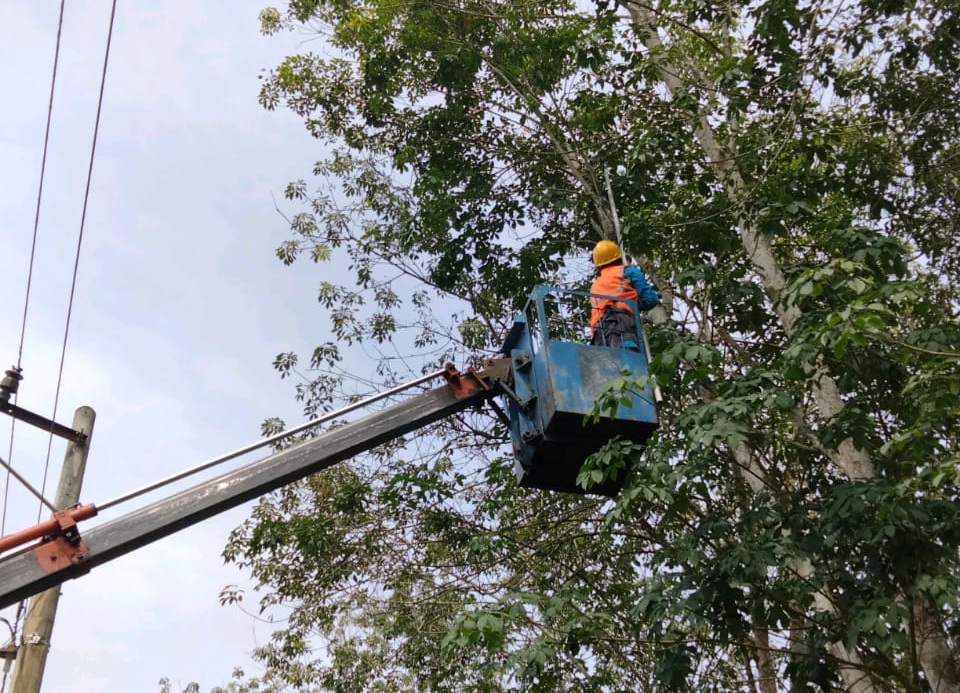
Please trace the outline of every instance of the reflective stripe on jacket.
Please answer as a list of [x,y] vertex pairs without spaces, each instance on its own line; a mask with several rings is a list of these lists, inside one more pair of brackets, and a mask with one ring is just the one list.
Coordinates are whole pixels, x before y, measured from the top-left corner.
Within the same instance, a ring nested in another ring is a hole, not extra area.
[[[622,299],[628,299],[636,301],[639,297],[637,292],[625,277],[625,265],[609,265],[600,269],[599,275],[594,281],[591,288],[591,293]],[[630,305],[608,298],[591,297],[590,301],[592,306],[590,324],[591,328],[595,329],[605,310],[611,306],[621,307],[632,314],[633,310]]]

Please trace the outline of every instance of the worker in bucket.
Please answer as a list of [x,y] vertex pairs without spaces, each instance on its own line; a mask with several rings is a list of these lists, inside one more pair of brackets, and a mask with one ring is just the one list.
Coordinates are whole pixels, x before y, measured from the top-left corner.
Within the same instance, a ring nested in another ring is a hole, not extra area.
[[620,302],[615,299],[633,299],[642,311],[647,311],[660,304],[660,297],[657,291],[646,279],[642,271],[638,267],[624,265],[622,252],[617,244],[608,240],[602,240],[594,247],[592,255],[597,274],[591,288],[591,317],[590,324],[592,332],[591,344],[596,345],[637,350],[641,350],[638,340],[637,319],[630,304]]

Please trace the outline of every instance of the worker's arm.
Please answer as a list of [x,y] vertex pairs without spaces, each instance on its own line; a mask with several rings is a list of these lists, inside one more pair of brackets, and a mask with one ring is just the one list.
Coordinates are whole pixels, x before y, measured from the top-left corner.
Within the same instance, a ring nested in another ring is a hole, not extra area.
[[640,269],[632,266],[625,267],[624,275],[638,295],[638,300],[639,308],[643,311],[649,310],[660,304],[660,296],[656,289],[649,283]]

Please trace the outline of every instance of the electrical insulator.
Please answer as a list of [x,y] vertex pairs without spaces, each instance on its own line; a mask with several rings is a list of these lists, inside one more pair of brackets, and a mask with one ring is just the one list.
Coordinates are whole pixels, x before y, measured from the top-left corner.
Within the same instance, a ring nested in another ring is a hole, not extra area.
[[11,395],[15,395],[18,391],[19,384],[23,377],[21,368],[15,366],[5,372],[4,378],[0,382],[0,401],[5,402],[9,401]]

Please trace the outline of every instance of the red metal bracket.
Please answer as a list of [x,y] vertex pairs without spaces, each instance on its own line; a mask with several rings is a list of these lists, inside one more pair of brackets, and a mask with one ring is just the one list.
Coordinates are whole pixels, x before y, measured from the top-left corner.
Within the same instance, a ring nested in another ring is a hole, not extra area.
[[445,367],[444,377],[454,393],[455,399],[464,399],[483,391],[489,391],[498,383],[508,380],[511,370],[510,359],[486,359],[483,370],[479,370],[472,366],[468,367],[466,374],[461,374],[452,363],[448,363]]
[[444,377],[452,390],[456,399],[464,399],[482,391],[488,390],[492,387],[474,367],[469,367],[466,374],[461,374],[452,363],[448,363],[445,367]]
[[60,511],[53,515],[58,524],[58,529],[55,534],[49,536],[38,546],[32,550],[41,567],[48,572],[55,572],[70,566],[80,564],[89,557],[89,551],[80,536],[77,526],[76,521],[69,511]]
[[19,546],[35,539],[41,539],[41,543],[32,549],[41,567],[48,572],[53,572],[81,563],[88,558],[89,552],[82,540],[77,525],[77,521],[97,516],[97,508],[93,504],[57,511],[52,519],[28,529],[0,538],[0,551],[5,551]]

